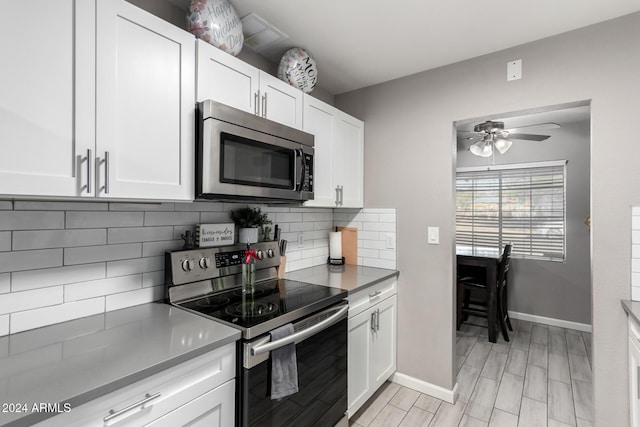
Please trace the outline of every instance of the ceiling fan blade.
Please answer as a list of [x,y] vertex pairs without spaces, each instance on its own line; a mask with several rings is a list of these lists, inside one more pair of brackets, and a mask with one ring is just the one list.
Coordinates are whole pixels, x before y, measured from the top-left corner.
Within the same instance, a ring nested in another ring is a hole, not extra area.
[[553,122],[549,122],[545,123],[542,123],[524,126],[509,129],[505,130],[511,133],[518,132],[522,130],[530,131],[534,131],[540,129],[556,129],[562,127],[558,124]]
[[524,140],[539,141],[543,141],[551,137],[548,135],[529,134],[519,133],[509,133],[508,139],[513,139]]

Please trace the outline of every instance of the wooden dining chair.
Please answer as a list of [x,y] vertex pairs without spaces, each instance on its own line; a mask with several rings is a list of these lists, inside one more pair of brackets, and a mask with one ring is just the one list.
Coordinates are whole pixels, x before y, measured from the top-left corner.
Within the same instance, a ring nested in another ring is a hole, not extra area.
[[[488,318],[489,316],[488,310],[490,294],[488,290],[484,271],[471,275],[461,275],[457,280],[457,329],[459,329],[462,323],[471,315]],[[497,274],[497,282],[492,286],[496,286],[496,302],[493,306],[496,311],[496,318],[498,322],[505,341],[509,341],[507,329],[513,331],[508,313],[507,298],[508,273],[510,268],[510,259],[512,244],[508,243],[505,247],[499,262]],[[471,298],[479,295],[478,299]]]

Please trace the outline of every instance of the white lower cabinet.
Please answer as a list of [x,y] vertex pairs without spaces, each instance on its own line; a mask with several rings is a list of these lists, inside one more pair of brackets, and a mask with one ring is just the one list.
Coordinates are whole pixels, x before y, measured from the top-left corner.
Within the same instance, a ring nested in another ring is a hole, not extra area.
[[357,411],[396,370],[396,329],[397,307],[396,284],[395,279],[389,279],[372,288],[368,288],[349,296],[350,308],[348,323],[348,413],[349,417],[353,416]]
[[629,350],[629,361],[630,413],[630,424],[632,427],[636,427],[640,426],[640,327],[633,320],[629,319],[629,336],[628,340]]
[[72,407],[70,412],[59,414],[36,425],[43,427],[139,426],[216,426],[225,427],[234,425],[235,413],[235,342],[225,346],[122,388],[77,407]]

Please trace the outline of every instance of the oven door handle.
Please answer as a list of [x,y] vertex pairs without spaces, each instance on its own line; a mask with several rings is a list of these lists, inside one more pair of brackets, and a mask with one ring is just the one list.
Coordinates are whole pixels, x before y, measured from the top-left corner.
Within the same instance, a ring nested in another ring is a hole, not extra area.
[[294,342],[298,340],[302,340],[330,326],[345,317],[350,306],[345,305],[334,314],[322,321],[308,328],[306,328],[288,336],[278,340],[270,342],[251,348],[251,353],[253,356],[273,350]]

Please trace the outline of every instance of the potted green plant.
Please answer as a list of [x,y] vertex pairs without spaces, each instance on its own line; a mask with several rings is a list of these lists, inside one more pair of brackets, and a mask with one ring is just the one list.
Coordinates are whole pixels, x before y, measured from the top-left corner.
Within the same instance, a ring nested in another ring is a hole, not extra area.
[[259,207],[251,207],[247,206],[242,208],[237,209],[230,212],[230,216],[232,220],[239,229],[239,243],[256,243],[258,240],[258,228],[271,223],[271,221],[266,213],[263,213]]

